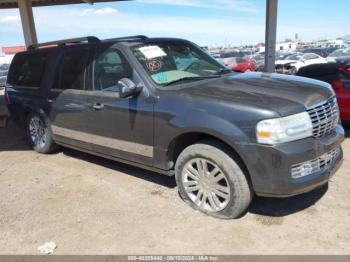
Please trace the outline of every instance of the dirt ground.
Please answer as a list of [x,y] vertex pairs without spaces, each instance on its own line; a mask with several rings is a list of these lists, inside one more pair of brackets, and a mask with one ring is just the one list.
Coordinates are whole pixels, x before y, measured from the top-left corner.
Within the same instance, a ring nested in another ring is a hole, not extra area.
[[344,142],[345,160],[343,166],[332,179],[327,187],[296,197],[284,199],[255,198],[247,214],[238,220],[220,220],[205,216],[191,209],[179,198],[173,178],[167,177],[72,150],[64,149],[55,154],[49,155],[37,154],[28,148],[23,132],[10,122],[6,128],[0,128],[0,254],[38,254],[37,247],[48,241],[54,241],[58,246],[54,254],[299,254],[350,254],[350,137]]

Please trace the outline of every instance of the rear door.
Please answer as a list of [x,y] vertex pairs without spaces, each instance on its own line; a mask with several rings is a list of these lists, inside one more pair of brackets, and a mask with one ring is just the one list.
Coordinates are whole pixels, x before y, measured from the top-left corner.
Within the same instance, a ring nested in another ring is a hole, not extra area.
[[48,96],[48,101],[52,102],[52,108],[50,116],[52,130],[56,140],[61,143],[91,150],[90,138],[86,130],[87,114],[86,116],[87,106],[87,97],[89,94],[86,83],[87,83],[88,67],[90,59],[90,49],[87,47],[69,47],[60,53],[59,63],[55,71],[55,83]]
[[144,87],[141,93],[137,97],[127,98],[119,98],[119,93],[118,81],[123,78],[128,78],[138,85],[143,85],[137,73],[133,68],[121,50],[114,46],[105,45],[100,45],[94,49],[94,57],[91,68],[91,81],[93,90],[87,98],[88,99],[87,118],[88,116],[87,127],[88,132],[91,136],[93,150],[102,154],[150,165],[153,163],[153,103],[149,96],[146,88]]

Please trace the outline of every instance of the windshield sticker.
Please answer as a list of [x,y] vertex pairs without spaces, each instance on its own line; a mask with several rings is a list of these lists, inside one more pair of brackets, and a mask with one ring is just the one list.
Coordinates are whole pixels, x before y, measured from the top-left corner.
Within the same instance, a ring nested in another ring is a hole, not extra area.
[[162,57],[168,55],[158,46],[147,46],[139,48],[140,52],[148,59],[150,59],[158,57]]
[[147,68],[152,72],[156,72],[160,70],[162,66],[161,61],[156,59],[151,59],[153,60],[147,61]]

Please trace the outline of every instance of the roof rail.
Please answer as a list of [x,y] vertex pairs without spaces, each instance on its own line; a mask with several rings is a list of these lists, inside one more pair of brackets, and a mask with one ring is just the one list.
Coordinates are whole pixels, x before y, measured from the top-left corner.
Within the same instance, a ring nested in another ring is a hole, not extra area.
[[144,40],[148,39],[148,37],[144,35],[135,35],[133,36],[120,37],[116,38],[105,39],[102,41],[120,41],[137,40]]
[[43,43],[34,44],[29,46],[28,49],[36,49],[41,47],[57,45],[58,46],[62,46],[62,45],[87,42],[89,43],[100,42],[100,41],[97,37],[93,36],[88,36],[84,37],[75,38],[60,40],[47,42]]

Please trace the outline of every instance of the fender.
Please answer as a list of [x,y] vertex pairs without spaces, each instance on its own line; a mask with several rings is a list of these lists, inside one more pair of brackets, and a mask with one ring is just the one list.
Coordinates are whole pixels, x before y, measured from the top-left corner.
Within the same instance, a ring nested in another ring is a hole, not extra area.
[[[171,119],[167,125],[164,128],[161,135],[155,135],[155,154],[154,165],[159,168],[163,168],[167,169],[175,163],[169,163],[168,155],[168,151],[173,141],[180,136],[186,134],[195,133],[207,135],[214,137],[223,142],[233,149],[242,159],[244,161],[243,154],[241,154],[242,148],[243,145],[248,143],[251,141],[247,135],[232,122],[228,121],[227,118],[211,114],[208,115],[208,112],[196,111],[189,114],[182,114],[177,117]],[[158,132],[162,129],[162,127],[159,127]]]

